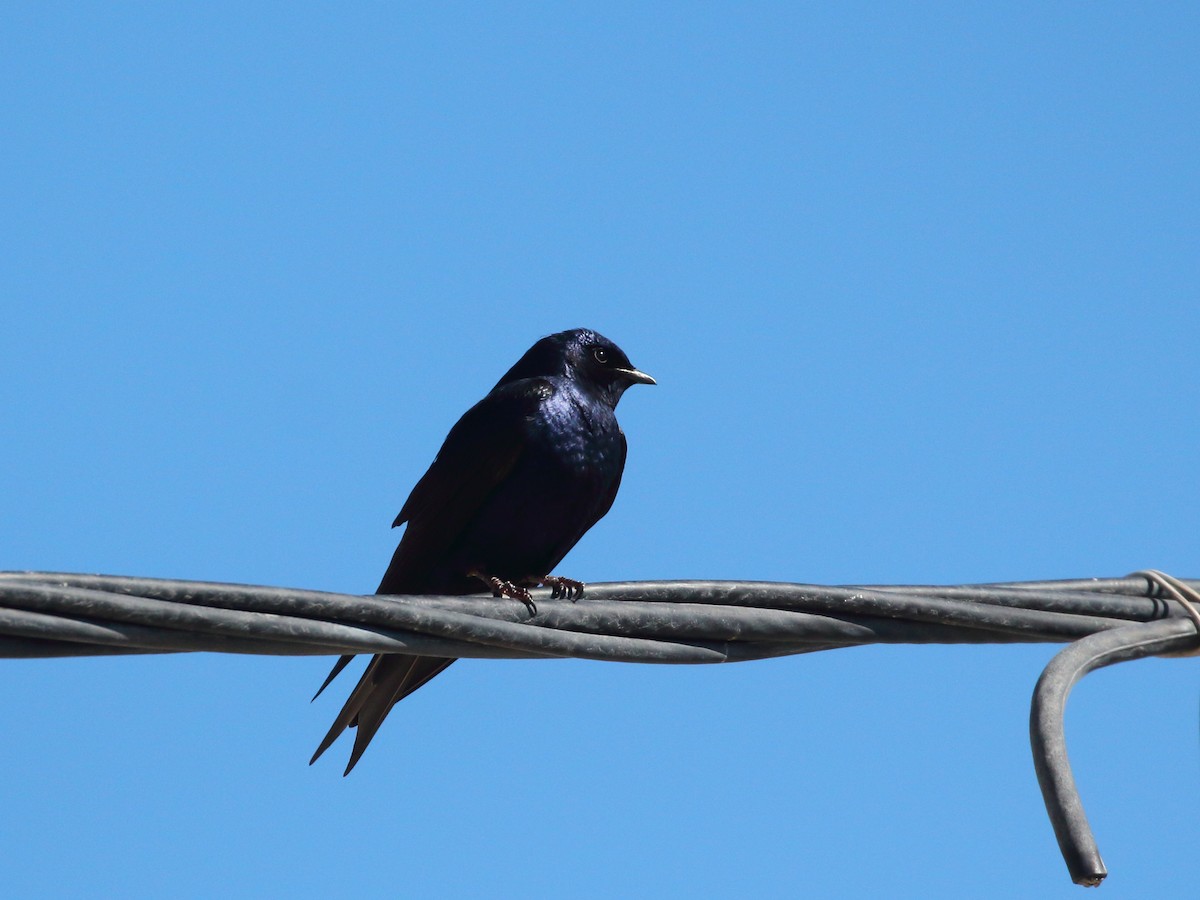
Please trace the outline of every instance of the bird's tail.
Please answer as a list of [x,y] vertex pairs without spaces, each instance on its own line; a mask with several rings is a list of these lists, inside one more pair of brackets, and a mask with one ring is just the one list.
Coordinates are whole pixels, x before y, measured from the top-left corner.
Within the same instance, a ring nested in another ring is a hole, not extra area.
[[[446,658],[392,654],[375,655],[310,761],[311,766],[344,730],[357,726],[353,749],[344,774],[348,774],[353,769],[393,706],[448,667],[455,660]],[[342,657],[317,693],[319,694],[345,666],[351,657]]]
[[341,656],[323,682],[309,702],[315,701],[328,686],[353,659],[354,654]]

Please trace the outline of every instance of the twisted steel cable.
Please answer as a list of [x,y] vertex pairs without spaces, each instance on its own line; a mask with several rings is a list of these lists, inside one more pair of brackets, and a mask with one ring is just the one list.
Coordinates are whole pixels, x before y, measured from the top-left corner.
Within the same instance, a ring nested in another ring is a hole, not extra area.
[[875,643],[913,644],[1069,642],[1044,671],[1035,691],[1030,726],[1035,765],[1047,808],[1072,879],[1081,884],[1097,885],[1106,874],[1070,772],[1061,723],[1069,689],[1088,671],[1128,659],[1185,652],[1200,646],[1200,584],[1149,571],[1121,578],[946,586],[826,586],[765,582],[674,581],[595,584],[579,602],[535,593],[536,612],[519,603],[485,597],[347,595],[297,589],[116,576],[26,572],[0,573],[0,659],[203,651],[281,655],[323,655],[392,652],[444,657],[507,658],[569,657],[643,663],[712,663],[744,661]]

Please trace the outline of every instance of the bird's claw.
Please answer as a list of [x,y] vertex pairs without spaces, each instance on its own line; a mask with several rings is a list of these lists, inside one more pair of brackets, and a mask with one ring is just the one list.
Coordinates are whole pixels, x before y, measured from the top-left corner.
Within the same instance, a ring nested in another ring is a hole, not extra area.
[[552,588],[552,599],[563,598],[575,601],[583,595],[585,583],[572,579],[559,576],[545,576],[540,581],[541,585]]
[[489,585],[494,597],[507,597],[518,600],[524,604],[532,616],[537,614],[537,607],[528,589],[512,582],[504,580],[494,576],[485,576],[476,574],[475,577],[479,578]]

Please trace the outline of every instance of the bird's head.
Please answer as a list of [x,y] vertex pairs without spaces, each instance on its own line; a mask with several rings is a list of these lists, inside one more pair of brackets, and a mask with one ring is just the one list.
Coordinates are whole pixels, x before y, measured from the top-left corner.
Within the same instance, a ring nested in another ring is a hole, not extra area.
[[571,376],[596,391],[614,408],[624,391],[634,384],[656,384],[655,379],[635,368],[626,355],[615,343],[591,329],[572,329],[547,336],[538,341],[502,378],[497,386],[530,377]]

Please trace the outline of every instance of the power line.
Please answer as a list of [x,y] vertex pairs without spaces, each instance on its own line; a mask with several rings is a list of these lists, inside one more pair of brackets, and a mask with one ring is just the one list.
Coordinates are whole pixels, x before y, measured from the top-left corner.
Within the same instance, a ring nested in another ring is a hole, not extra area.
[[391,652],[445,657],[508,658],[569,657],[643,663],[711,663],[744,661],[876,643],[919,644],[1070,642],[1046,667],[1035,691],[1030,724],[1035,766],[1049,815],[1073,880],[1097,885],[1106,875],[1070,771],[1063,732],[1063,712],[1070,689],[1087,671],[1129,659],[1193,651],[1199,646],[1200,581],[1181,581],[1154,571],[1118,578],[949,586],[821,586],[786,583],[711,581],[627,582],[589,585],[581,602],[535,593],[536,612],[517,602],[480,597],[347,595],[297,589],[118,576],[0,572],[0,657],[21,658],[207,651],[279,655],[320,655]]

